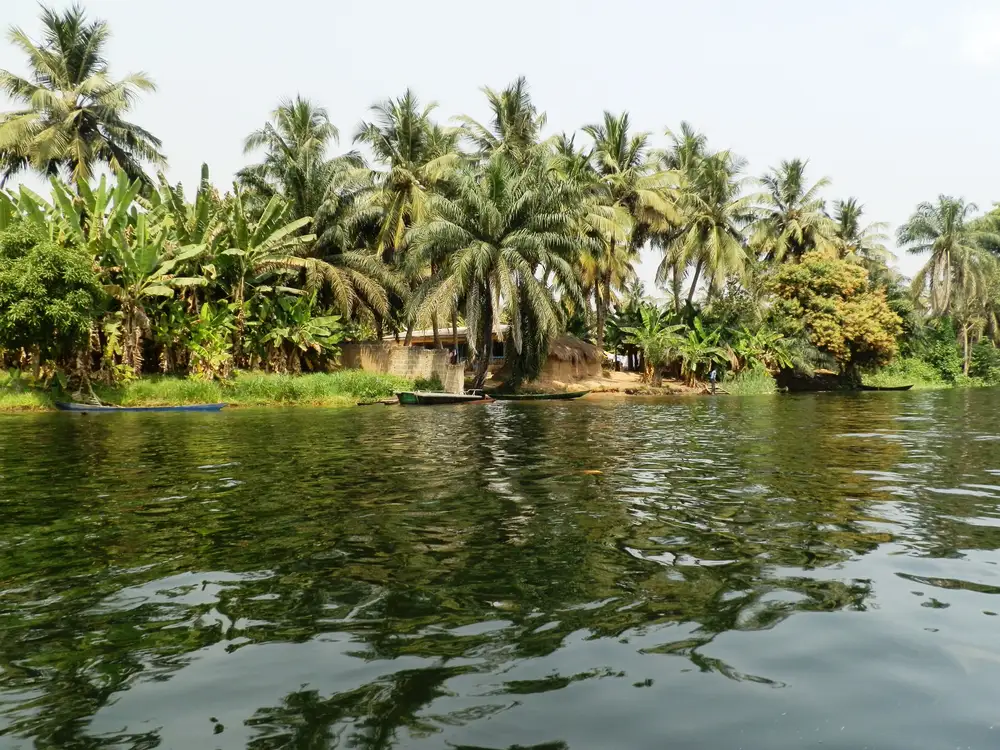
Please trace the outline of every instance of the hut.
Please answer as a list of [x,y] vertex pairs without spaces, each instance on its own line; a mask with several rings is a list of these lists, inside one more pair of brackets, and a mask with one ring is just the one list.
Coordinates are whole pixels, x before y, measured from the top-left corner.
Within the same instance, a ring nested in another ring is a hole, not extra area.
[[604,357],[598,347],[569,334],[564,334],[555,338],[550,345],[548,356],[538,379],[566,382],[594,379],[601,377]]

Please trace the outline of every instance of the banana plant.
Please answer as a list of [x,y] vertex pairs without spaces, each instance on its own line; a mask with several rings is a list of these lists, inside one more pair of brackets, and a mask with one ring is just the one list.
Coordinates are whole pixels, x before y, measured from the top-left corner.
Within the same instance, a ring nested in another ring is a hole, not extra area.
[[246,290],[250,281],[268,272],[284,270],[309,271],[311,259],[300,257],[315,239],[315,235],[297,233],[312,222],[311,216],[287,222],[288,204],[279,196],[272,196],[258,221],[252,221],[245,210],[243,192],[238,185],[234,185],[234,194],[229,202],[227,248],[219,254],[226,267],[231,284],[231,299],[238,309],[233,341],[234,357],[238,366],[243,364],[243,339],[246,323]]
[[688,385],[694,385],[702,365],[723,364],[730,360],[727,349],[720,345],[721,329],[706,331],[700,318],[695,317],[691,328],[687,332],[687,336],[681,339],[677,351],[681,361],[681,373]]
[[273,298],[259,296],[255,322],[260,332],[258,337],[262,358],[270,369],[282,372],[299,372],[302,368],[302,360],[310,355],[336,355],[339,351],[337,344],[345,337],[339,316],[313,316],[312,312],[315,308],[315,296],[288,296]]
[[114,279],[105,289],[118,303],[122,329],[123,362],[138,375],[142,367],[142,339],[150,330],[150,322],[146,307],[151,299],[172,297],[178,288],[204,285],[207,279],[199,276],[191,277],[174,275],[174,269],[178,264],[194,258],[204,252],[204,246],[199,245],[183,248],[172,255],[165,247],[167,233],[163,226],[151,227],[148,214],[140,213],[135,218],[135,224],[120,231],[112,238],[110,253],[114,265],[109,269]]

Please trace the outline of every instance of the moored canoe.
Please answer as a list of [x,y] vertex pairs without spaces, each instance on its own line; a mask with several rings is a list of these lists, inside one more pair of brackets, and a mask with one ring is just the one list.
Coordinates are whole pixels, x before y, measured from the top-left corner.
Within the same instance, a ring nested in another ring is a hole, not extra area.
[[58,410],[70,412],[87,414],[96,413],[141,412],[217,412],[225,407],[226,403],[165,406],[128,407],[96,405],[79,403],[57,402],[54,404]]
[[467,403],[492,400],[484,394],[466,394],[416,391],[414,392],[400,392],[396,394],[399,404],[404,405],[441,405]]

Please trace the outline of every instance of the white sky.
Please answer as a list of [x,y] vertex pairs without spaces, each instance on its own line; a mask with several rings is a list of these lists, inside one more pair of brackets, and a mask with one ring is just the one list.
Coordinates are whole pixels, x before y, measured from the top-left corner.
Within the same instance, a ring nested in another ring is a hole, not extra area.
[[[831,177],[830,199],[856,195],[866,205],[870,220],[901,224],[919,202],[947,192],[987,207],[1000,198],[992,183],[1000,168],[997,123],[1000,118],[1000,4],[995,0],[756,0],[616,0],[506,0],[492,3],[452,0],[281,0],[87,0],[89,14],[108,20],[114,33],[109,52],[113,76],[143,69],[154,77],[160,91],[146,97],[133,118],[163,139],[172,179],[194,185],[201,162],[209,162],[215,182],[224,187],[243,163],[242,138],[263,123],[280,97],[300,93],[327,107],[347,149],[356,126],[372,103],[412,87],[423,100],[437,100],[442,121],[460,112],[482,119],[487,114],[480,86],[502,87],[519,75],[526,74],[537,106],[548,113],[551,131],[572,130],[598,119],[604,109],[630,111],[634,123],[663,145],[663,129],[686,119],[708,135],[714,148],[730,148],[748,158],[754,175],[786,158],[809,158],[812,177]],[[35,0],[1,0],[0,25],[18,24],[33,36],[39,35]],[[24,60],[6,43],[0,44],[0,67],[23,73]],[[646,257],[640,271],[649,289],[657,258]],[[900,267],[911,273],[919,261],[906,257]]]

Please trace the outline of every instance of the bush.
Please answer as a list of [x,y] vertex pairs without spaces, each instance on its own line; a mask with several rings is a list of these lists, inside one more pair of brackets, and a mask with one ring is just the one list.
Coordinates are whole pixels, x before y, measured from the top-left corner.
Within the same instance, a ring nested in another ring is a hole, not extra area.
[[863,377],[863,384],[880,387],[895,387],[905,385],[912,385],[918,389],[944,388],[954,382],[945,380],[937,368],[930,363],[918,357],[902,357],[894,360],[891,364],[875,373],[868,374]]
[[105,294],[88,256],[78,249],[64,247],[43,237],[39,230],[26,224],[16,224],[0,234],[0,349],[37,351],[43,361],[64,360],[87,342],[91,323]]
[[973,349],[971,355],[970,376],[981,380],[988,384],[1000,384],[1000,351],[989,341],[983,338]]
[[727,392],[733,395],[749,395],[772,394],[777,392],[777,385],[775,379],[763,368],[756,367],[744,370],[737,374],[728,378],[724,381],[723,386]]
[[938,374],[939,378],[949,383],[954,383],[962,374],[963,368],[962,355],[957,342],[957,335],[952,321],[948,318],[943,318],[931,322],[925,327],[919,344],[913,347],[913,354],[923,360],[935,369]]
[[442,392],[444,391],[444,387],[438,375],[434,374],[429,378],[419,378],[414,381],[414,389],[419,391]]

